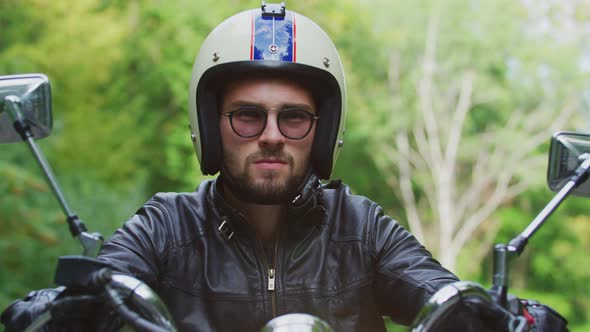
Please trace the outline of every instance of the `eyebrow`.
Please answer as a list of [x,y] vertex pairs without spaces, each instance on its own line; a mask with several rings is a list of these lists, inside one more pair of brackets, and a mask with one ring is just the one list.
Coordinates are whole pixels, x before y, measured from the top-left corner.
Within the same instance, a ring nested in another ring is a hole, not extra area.
[[[237,108],[246,106],[251,107],[255,107],[266,110],[267,108],[265,104],[250,101],[242,100],[237,100],[228,104],[227,107],[232,108]],[[284,103],[279,105],[278,109],[280,110],[292,108],[297,108],[305,110],[310,112],[315,113],[315,107],[306,103]]]

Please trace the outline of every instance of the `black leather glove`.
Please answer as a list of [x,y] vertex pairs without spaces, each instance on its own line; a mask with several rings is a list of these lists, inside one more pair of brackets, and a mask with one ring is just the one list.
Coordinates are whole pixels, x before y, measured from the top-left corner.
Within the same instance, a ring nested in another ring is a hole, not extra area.
[[1,320],[5,327],[7,332],[22,331],[47,310],[51,312],[51,321],[46,324],[41,331],[109,331],[118,330],[122,324],[119,318],[111,309],[102,296],[94,294],[83,294],[71,292],[62,287],[57,289],[47,289],[31,292],[22,300],[18,300],[13,303],[2,313]]
[[435,331],[512,331],[543,332],[565,332],[569,331],[567,327],[567,320],[556,311],[548,306],[532,300],[518,300],[521,307],[518,315],[511,314],[505,309],[497,305],[482,301],[477,298],[466,298],[455,309],[455,314],[451,314],[449,318],[445,322],[441,322],[441,326]]
[[30,292],[24,299],[15,301],[4,311],[0,317],[0,321],[5,327],[5,332],[22,331],[27,327],[38,317],[47,310],[49,305],[59,294],[63,292],[65,288],[61,287],[54,289],[46,289]]
[[484,332],[506,332],[510,331],[510,327],[513,322],[512,315],[500,306],[477,297],[465,297],[451,308],[432,326],[431,331]]
[[569,331],[567,324],[568,324],[567,320],[556,311],[550,307],[533,300],[521,300],[523,307],[523,314],[527,319],[531,327],[530,331],[537,332],[553,331],[558,332]]

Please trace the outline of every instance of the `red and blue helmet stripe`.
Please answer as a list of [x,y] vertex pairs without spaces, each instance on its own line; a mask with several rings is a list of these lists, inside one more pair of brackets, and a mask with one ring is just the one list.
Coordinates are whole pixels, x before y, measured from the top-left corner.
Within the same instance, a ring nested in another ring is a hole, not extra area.
[[274,60],[292,62],[296,62],[296,29],[295,18],[293,13],[287,11],[285,17],[267,16],[263,16],[258,10],[258,13],[253,14],[252,24],[250,54],[250,60]]

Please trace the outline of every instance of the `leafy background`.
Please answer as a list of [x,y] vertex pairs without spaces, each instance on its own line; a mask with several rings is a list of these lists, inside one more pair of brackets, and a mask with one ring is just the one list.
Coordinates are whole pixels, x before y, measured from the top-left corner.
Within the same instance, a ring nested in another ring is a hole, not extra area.
[[[450,170],[456,181],[449,188],[458,193],[475,181],[472,171],[484,148],[496,146],[519,155],[534,129],[547,140],[522,154],[540,162],[525,165],[500,158],[489,160],[490,170],[505,169],[512,173],[510,183],[521,184],[519,195],[506,195],[455,256],[448,257],[440,235],[446,221],[438,218],[441,210],[427,200],[438,177],[417,167],[408,180],[423,226],[423,240],[437,258],[449,263],[461,278],[491,285],[491,243],[505,243],[521,231],[552,196],[544,184],[550,125],[570,109],[559,130],[588,130],[588,93],[590,4],[586,1],[494,1],[472,0],[406,1],[303,0],[287,2],[287,7],[314,19],[328,32],[341,52],[348,83],[348,108],[346,140],[333,177],[344,179],[354,191],[380,202],[387,212],[405,224],[411,217],[400,186],[404,177],[396,135],[420,127],[426,99],[424,82],[430,82],[430,107],[441,129],[453,127],[443,115],[456,111],[464,77],[473,77],[471,99],[461,137],[456,167]],[[148,198],[158,191],[191,191],[202,179],[187,131],[187,92],[193,60],[206,34],[227,16],[260,4],[250,0],[202,1],[110,0],[3,0],[0,4],[0,75],[42,71],[50,78],[53,96],[54,128],[52,136],[39,142],[73,207],[91,229],[108,236]],[[32,289],[51,286],[57,256],[81,252],[79,246],[68,234],[64,218],[25,144],[0,145],[0,304],[3,308]],[[590,331],[590,220],[587,200],[572,197],[558,209],[513,267],[511,293],[548,303],[568,318],[572,331]],[[523,114],[516,130],[508,130],[515,114]],[[482,205],[490,198],[484,192],[477,197]],[[410,137],[409,145],[417,147],[418,140]],[[429,59],[428,50],[437,50]]]

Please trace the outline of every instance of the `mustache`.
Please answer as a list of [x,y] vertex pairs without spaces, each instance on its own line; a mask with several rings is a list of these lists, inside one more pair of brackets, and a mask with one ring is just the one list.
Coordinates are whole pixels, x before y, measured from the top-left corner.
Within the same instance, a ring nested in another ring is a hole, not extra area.
[[283,151],[262,150],[252,154],[246,157],[246,164],[248,165],[262,159],[276,159],[285,162],[291,166],[294,164],[294,157],[289,154],[284,153]]

